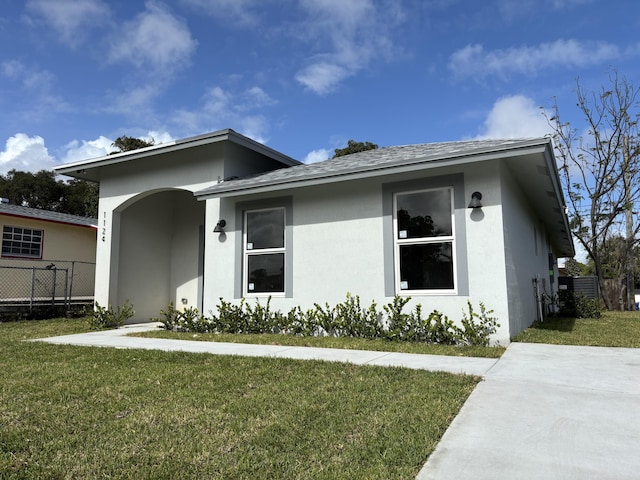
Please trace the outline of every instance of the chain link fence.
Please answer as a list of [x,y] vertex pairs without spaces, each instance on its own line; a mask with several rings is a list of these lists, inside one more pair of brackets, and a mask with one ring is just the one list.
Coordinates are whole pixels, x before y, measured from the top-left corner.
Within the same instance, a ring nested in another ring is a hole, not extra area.
[[0,315],[17,314],[27,314],[32,317],[54,314],[64,314],[93,304],[94,294],[95,263],[79,261],[45,260],[37,261],[11,260],[0,265]]

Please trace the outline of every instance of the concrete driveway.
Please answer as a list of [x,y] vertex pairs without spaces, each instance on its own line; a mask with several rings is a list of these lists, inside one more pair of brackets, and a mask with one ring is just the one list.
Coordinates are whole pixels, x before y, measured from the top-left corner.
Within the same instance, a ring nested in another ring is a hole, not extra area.
[[513,343],[473,392],[418,476],[417,480],[438,479],[473,480],[554,479],[640,479],[640,349],[559,346],[542,344]]

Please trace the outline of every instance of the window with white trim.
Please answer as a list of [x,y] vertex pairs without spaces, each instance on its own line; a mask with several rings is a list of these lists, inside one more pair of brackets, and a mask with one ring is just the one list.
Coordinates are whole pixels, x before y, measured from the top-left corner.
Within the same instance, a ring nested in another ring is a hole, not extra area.
[[43,230],[34,229],[10,226],[3,226],[1,254],[2,257],[42,258],[42,250]]
[[455,238],[453,200],[453,187],[395,193],[394,198],[394,235],[396,292],[403,294],[438,293],[456,293]]
[[268,208],[270,209],[250,210],[245,212],[244,251],[244,294],[248,295],[257,294],[284,294],[285,288],[285,208]]

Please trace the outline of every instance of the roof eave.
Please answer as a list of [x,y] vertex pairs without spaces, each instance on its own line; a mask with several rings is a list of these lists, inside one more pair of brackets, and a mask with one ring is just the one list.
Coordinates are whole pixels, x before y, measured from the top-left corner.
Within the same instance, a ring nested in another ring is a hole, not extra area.
[[80,178],[84,178],[83,173],[88,170],[126,162],[155,155],[219,142],[227,140],[271,158],[287,166],[292,166],[302,164],[300,162],[249,138],[242,135],[230,129],[226,129],[180,140],[169,142],[120,153],[54,166],[53,170],[59,174]]
[[98,229],[97,218],[95,223],[88,223],[69,221],[41,217],[24,214],[5,212],[0,212],[0,215],[36,221],[40,221],[65,225],[86,228]]
[[402,165],[384,165],[373,168],[355,170],[335,173],[327,172],[314,177],[290,180],[286,178],[276,182],[267,182],[263,184],[243,186],[242,179],[235,181],[230,181],[225,185],[221,183],[194,193],[199,200],[205,200],[211,198],[222,198],[271,192],[295,188],[299,188],[336,182],[361,179],[397,173],[404,173],[413,171],[457,165],[502,158],[512,156],[514,150],[522,150],[528,153],[543,152],[549,142],[536,140],[516,148],[504,149],[482,152],[465,152],[441,158],[422,157]]

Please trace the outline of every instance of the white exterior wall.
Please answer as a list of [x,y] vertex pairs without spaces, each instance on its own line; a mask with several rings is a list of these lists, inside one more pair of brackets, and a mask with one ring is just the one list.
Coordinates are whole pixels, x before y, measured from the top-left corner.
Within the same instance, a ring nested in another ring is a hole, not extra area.
[[[393,243],[393,232],[384,217],[383,184],[415,180],[417,174],[409,174],[336,183],[260,196],[242,197],[238,202],[254,201],[289,196],[292,204],[293,222],[292,240],[286,261],[292,263],[292,288],[286,297],[272,296],[271,307],[285,313],[293,307],[312,308],[314,303],[334,305],[344,301],[347,292],[359,296],[364,307],[375,301],[381,311],[383,305],[392,301],[394,293],[385,288],[385,281],[394,276],[393,267],[385,264],[384,253]],[[407,312],[420,302],[425,315],[436,309],[457,322],[467,310],[467,300],[478,310],[480,301],[493,311],[501,326],[494,339],[504,344],[509,342],[509,312],[505,273],[503,224],[499,160],[466,168],[464,175],[464,206],[456,209],[456,215],[464,218],[464,232],[457,232],[457,245],[466,242],[467,269],[466,273],[468,288],[457,294],[412,295],[412,301],[405,307]],[[242,259],[242,225],[237,223],[236,199],[207,199],[207,224],[213,227],[220,217],[227,221],[226,233],[223,239],[208,229],[205,262],[205,312],[214,311],[220,297],[227,301],[239,302],[238,288],[242,282],[242,269],[237,266]],[[474,191],[483,192],[483,209],[473,211],[465,207]],[[459,173],[461,168],[431,170],[428,175],[436,177]],[[457,248],[458,261],[462,261],[463,249]],[[267,295],[253,298],[266,303]],[[466,283],[459,277],[458,284]]]
[[[502,180],[502,201],[505,220],[504,238],[507,279],[507,284],[509,295],[509,315],[511,332],[518,332],[530,326],[537,317],[537,306],[533,280],[537,279],[540,290],[552,295],[557,288],[557,279],[553,286],[550,284],[548,256],[551,250],[543,222],[535,216],[532,208],[525,199],[508,168],[503,167],[501,176]],[[557,273],[553,276],[557,278]]]
[[[199,160],[156,157],[130,164],[111,166],[108,175],[101,179],[98,221],[98,239],[96,253],[96,282],[95,299],[101,305],[121,306],[128,298],[133,304],[136,314],[132,321],[148,321],[150,317],[157,316],[171,301],[179,308],[183,307],[181,300],[187,298],[187,307],[200,307],[197,255],[200,225],[204,223],[204,204],[197,201],[192,194],[210,184],[223,174],[223,158],[211,157]],[[189,255],[189,261],[185,260],[185,254]]]
[[[221,209],[221,199],[214,198],[206,200],[205,240],[204,273],[203,311],[205,315],[215,310],[220,297],[228,301],[234,298],[234,285],[240,281],[235,275],[236,243],[236,237],[241,227],[236,225],[234,209]],[[213,231],[219,219],[224,219],[226,223],[224,235]]]
[[[465,198],[470,202],[472,193],[477,191],[482,194],[482,209],[466,209],[467,227],[467,250],[469,269],[469,299],[476,311],[481,301],[488,310],[493,310],[492,316],[497,317],[500,327],[492,339],[504,346],[510,342],[507,282],[505,271],[504,244],[503,228],[505,220],[503,216],[499,161],[494,161],[468,166],[465,170]],[[465,311],[468,305],[464,305]]]
[[369,180],[338,185],[330,185],[312,188],[297,193],[294,197],[293,274],[293,306],[297,304],[312,306],[314,302],[322,301],[332,304],[344,301],[347,292],[360,296],[364,303],[381,296],[384,290],[383,245],[382,206],[379,182]]

